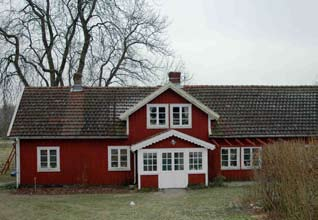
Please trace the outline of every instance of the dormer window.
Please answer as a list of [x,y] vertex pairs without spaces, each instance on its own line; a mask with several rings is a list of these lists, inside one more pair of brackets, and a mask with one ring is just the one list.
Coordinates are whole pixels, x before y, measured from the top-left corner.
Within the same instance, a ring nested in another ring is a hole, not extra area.
[[168,128],[168,105],[166,104],[148,104],[147,107],[147,128]]
[[191,104],[171,104],[170,107],[170,127],[173,128],[191,128],[192,126],[192,116],[191,112],[192,112]]

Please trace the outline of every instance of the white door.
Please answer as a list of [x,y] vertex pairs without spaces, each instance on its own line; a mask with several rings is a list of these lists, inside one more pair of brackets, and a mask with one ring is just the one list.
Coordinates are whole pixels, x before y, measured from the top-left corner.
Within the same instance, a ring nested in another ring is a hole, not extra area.
[[185,170],[185,152],[179,151],[181,152],[171,152],[167,151],[161,153],[161,171],[159,174],[159,188],[186,188],[188,184],[188,175],[186,171]]

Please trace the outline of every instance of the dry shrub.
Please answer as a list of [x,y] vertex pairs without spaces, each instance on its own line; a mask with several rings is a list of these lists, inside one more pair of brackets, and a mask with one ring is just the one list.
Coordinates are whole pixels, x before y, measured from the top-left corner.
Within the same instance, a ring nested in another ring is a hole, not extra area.
[[292,142],[279,142],[264,147],[262,155],[262,168],[256,172],[257,190],[257,194],[260,199],[264,209],[273,213],[279,213],[280,217],[278,218],[296,220],[311,220],[318,219],[318,214],[317,210],[318,206],[317,202],[318,186],[318,141],[312,141],[308,144],[301,141],[294,141]]

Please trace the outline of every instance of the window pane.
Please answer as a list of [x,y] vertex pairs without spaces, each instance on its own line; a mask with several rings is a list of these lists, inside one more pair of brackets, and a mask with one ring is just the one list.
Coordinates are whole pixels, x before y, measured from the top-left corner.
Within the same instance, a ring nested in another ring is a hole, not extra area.
[[174,165],[175,170],[184,170],[184,156],[183,152],[177,152],[175,153],[174,154],[174,159],[175,167]]
[[152,113],[156,113],[157,112],[157,108],[155,107],[151,107],[149,109],[151,114]]
[[117,168],[119,164],[118,163],[118,149],[111,149],[111,167],[113,167]]
[[48,166],[48,154],[47,156],[48,151],[46,150],[40,150],[40,160],[41,168],[47,168]]

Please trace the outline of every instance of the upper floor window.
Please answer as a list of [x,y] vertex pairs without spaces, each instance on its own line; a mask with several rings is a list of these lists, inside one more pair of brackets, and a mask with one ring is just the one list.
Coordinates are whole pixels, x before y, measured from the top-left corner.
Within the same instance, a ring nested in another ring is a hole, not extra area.
[[170,120],[171,128],[191,128],[192,124],[191,104],[171,104],[170,107]]
[[123,170],[130,170],[130,151],[129,146],[109,146],[108,149],[108,170],[112,171]]
[[242,168],[245,169],[249,169],[260,168],[261,164],[261,148],[259,147],[245,147],[243,148],[242,149]]
[[147,107],[147,128],[168,128],[168,105],[166,104],[148,104]]
[[59,172],[60,170],[60,158],[59,147],[38,147],[37,150],[37,164],[38,164],[37,168],[38,172]]

